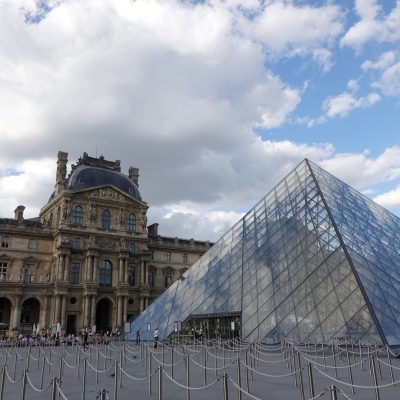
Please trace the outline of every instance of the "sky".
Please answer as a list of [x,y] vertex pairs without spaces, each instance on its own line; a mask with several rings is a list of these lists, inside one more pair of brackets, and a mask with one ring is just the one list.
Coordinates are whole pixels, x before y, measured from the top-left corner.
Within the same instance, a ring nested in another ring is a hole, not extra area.
[[121,160],[122,171],[126,174],[131,165],[140,168],[139,188],[143,199],[149,204],[148,222],[158,222],[161,235],[215,241],[252,207],[304,158],[308,158],[400,216],[400,1],[392,0],[202,0],[0,0],[0,217],[12,217],[17,204],[26,205],[25,218],[37,217],[54,189],[57,153],[61,149],[69,154],[69,169],[84,152],[111,160]]

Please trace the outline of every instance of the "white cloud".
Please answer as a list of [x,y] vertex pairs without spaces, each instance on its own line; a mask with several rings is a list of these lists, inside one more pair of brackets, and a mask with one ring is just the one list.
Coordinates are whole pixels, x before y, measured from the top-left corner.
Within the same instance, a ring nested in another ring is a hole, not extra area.
[[400,96],[400,60],[397,53],[393,51],[388,51],[383,53],[382,53],[376,61],[367,60],[362,64],[362,68],[366,71],[376,71],[379,75],[377,80],[373,84],[374,87],[381,90],[384,95],[391,96]]
[[346,33],[341,40],[342,45],[355,48],[359,48],[370,41],[396,43],[400,38],[400,3],[397,1],[394,6],[387,15],[383,15],[383,10],[378,1],[379,0],[356,0],[355,9],[359,17],[359,21],[354,24]]
[[367,108],[372,106],[381,100],[381,96],[377,93],[373,92],[366,96],[362,96],[356,97],[353,93],[345,92],[335,96],[331,96],[324,100],[323,105],[323,109],[325,113],[326,117],[333,118],[338,117],[344,117],[348,115],[352,110],[359,108]]
[[368,152],[360,153],[344,153],[338,154],[331,158],[321,162],[321,166],[336,176],[359,190],[365,190],[377,184],[394,180],[400,178],[400,147],[394,146],[387,149],[375,158],[370,156]]
[[399,186],[394,189],[387,192],[379,195],[374,198],[376,202],[384,207],[395,209],[400,209],[400,186]]
[[268,3],[254,20],[251,26],[255,36],[257,38],[264,43],[271,49],[277,51],[291,50],[298,51],[311,48],[319,48],[321,44],[328,44],[332,41],[342,32],[343,26],[341,11],[340,7],[332,4],[325,5],[320,7],[314,7],[306,5],[301,6],[297,6],[293,3],[288,1],[274,1]]

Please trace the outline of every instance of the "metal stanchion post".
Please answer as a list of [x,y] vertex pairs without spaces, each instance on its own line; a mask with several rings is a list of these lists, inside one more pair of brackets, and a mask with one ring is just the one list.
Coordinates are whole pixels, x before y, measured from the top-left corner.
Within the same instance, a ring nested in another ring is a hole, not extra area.
[[150,396],[152,393],[152,370],[151,372],[152,366],[152,354],[150,351],[148,354],[148,375],[149,379],[148,392]]
[[391,380],[392,384],[395,386],[394,382],[394,378],[393,373],[392,364],[389,351],[389,346],[387,345],[386,347],[388,362],[390,366],[390,370]]
[[0,400],[3,400],[4,387],[5,383],[5,378],[6,366],[5,364],[2,368],[1,374],[1,378],[0,395]]
[[174,354],[173,343],[171,346],[171,375],[173,379],[174,377]]
[[299,372],[300,389],[301,391],[301,400],[303,400],[305,399],[304,388],[302,373],[302,369],[301,364],[300,355],[297,351],[297,356]]
[[246,371],[246,384],[248,394],[250,391],[249,380],[249,376],[248,359],[248,353],[246,350],[245,355]]
[[15,354],[14,367],[13,376],[13,380],[15,380],[16,376],[17,360],[17,352],[15,349]]
[[114,368],[114,395],[113,400],[117,400],[118,386],[118,361],[115,361]]
[[242,395],[241,386],[242,388],[241,381],[241,366],[240,357],[238,357],[237,360],[237,377],[239,389],[238,390],[238,400],[242,400]]
[[83,375],[82,392],[82,400],[85,400],[86,384],[86,380],[87,364],[87,360],[88,359],[84,358],[83,369]]
[[46,359],[47,358],[43,357],[43,363],[41,373],[41,378],[40,389],[44,388],[43,387],[44,372],[45,370]]
[[228,376],[226,372],[224,372],[223,379],[223,398],[224,400],[228,400]]
[[308,370],[308,376],[310,391],[310,396],[311,398],[315,396],[314,390],[313,375],[312,368],[312,364],[310,363],[307,364]]
[[52,389],[51,400],[56,400],[57,398],[57,379],[55,376],[52,383]]
[[99,348],[97,348],[96,361],[96,383],[98,383],[99,379],[99,372],[98,374],[99,366]]
[[[371,357],[372,372],[373,374],[374,381],[374,385],[377,386],[378,386],[378,381],[376,369],[374,357]],[[375,389],[375,394],[376,400],[380,400],[380,397],[379,388],[377,387]]]
[[[119,387],[122,388],[122,371],[120,371],[119,378]],[[121,351],[120,356],[120,368],[122,368],[123,362],[123,356]]]
[[27,379],[27,370],[26,368],[23,372],[22,389],[22,395],[21,400],[25,400],[26,389]]
[[50,372],[51,364],[51,358],[52,350],[50,346],[49,351],[49,359],[50,363],[49,361],[48,365],[49,363],[48,368],[49,366],[48,370],[49,374]]
[[205,347],[203,352],[204,360],[204,386],[208,385],[207,384],[207,356],[206,349]]
[[28,371],[30,366],[31,352],[31,346],[29,346],[27,357],[27,362],[26,369],[28,369]]
[[331,400],[337,400],[337,390],[336,386],[332,385],[330,385],[329,388],[330,388]]
[[353,384],[353,377],[352,372],[350,359],[349,354],[349,352],[347,352],[347,358],[349,374],[349,379],[352,386],[351,387],[353,395],[355,392]]
[[162,366],[159,366],[158,369],[158,400],[162,400]]
[[186,386],[188,387],[187,392],[187,400],[190,400],[190,388],[189,390],[190,382],[190,373],[189,362],[190,364],[189,353],[186,357]]

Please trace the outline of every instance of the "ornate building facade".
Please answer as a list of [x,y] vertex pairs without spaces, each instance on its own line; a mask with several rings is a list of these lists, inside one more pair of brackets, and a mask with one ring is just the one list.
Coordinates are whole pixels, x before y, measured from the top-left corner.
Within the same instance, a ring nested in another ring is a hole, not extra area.
[[138,187],[139,170],[130,166],[128,175],[122,174],[120,162],[90,157],[85,152],[67,175],[68,154],[60,151],[58,155],[55,188],[47,203],[42,209],[38,218],[24,219],[24,206],[18,206],[15,210],[15,218],[0,218],[0,329],[11,334],[23,331],[32,331],[33,324],[44,330],[59,323],[65,332],[71,333],[87,327],[101,330],[118,328],[128,319],[138,315],[156,298],[188,269],[212,244],[208,242],[165,237],[158,234],[158,224],[147,226],[147,204],[141,197]]

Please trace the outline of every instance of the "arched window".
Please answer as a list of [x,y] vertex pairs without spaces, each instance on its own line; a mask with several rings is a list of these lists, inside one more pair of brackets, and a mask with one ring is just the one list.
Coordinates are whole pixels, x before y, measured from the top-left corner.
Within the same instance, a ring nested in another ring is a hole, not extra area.
[[79,225],[83,225],[83,207],[82,207],[79,205],[75,205],[72,210],[72,224]]
[[98,281],[100,286],[107,287],[111,287],[112,285],[112,265],[110,261],[108,260],[101,260],[99,264],[98,271]]
[[131,286],[135,286],[135,267],[130,265],[128,268],[128,285]]
[[106,209],[102,213],[102,229],[110,229],[111,219],[111,215],[110,211]]
[[128,215],[127,222],[127,231],[130,232],[135,232],[136,230],[136,218],[135,214],[132,213]]

